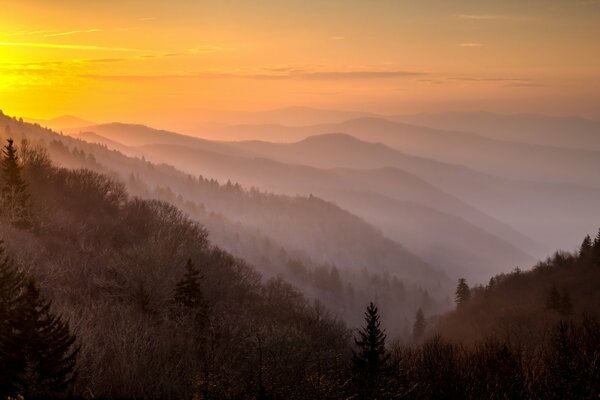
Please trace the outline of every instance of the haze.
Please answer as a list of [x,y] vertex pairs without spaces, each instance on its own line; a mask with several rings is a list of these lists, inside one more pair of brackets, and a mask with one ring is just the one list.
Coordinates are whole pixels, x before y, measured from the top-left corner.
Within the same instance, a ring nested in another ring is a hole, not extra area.
[[417,4],[405,1],[298,2],[276,1],[250,2],[161,1],[99,2],[60,0],[51,2],[27,0],[3,3],[0,18],[0,99],[7,113],[45,119],[70,113],[89,120],[136,122],[177,130],[196,128],[199,121],[219,120],[214,111],[255,111],[297,106],[365,111],[385,114],[450,111],[522,112],[595,117],[599,113],[600,51],[599,3],[580,0],[477,2],[473,1],[430,1]]
[[356,400],[421,399],[597,399],[600,392],[600,219],[600,0],[466,1],[142,1],[0,1],[0,399],[95,398]]

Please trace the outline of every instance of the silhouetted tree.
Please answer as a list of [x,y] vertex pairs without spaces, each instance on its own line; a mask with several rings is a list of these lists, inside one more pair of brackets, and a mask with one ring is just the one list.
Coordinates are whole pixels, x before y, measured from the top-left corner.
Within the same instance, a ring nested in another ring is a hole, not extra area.
[[561,314],[564,315],[570,315],[572,312],[572,304],[570,300],[570,297],[567,291],[565,290],[560,297],[559,309],[558,309]]
[[386,334],[381,327],[380,317],[376,306],[372,301],[367,308],[365,315],[365,326],[360,329],[358,333],[358,338],[354,338],[357,349],[353,351],[352,366],[355,388],[360,399],[379,399],[385,397],[381,397],[386,374],[389,368],[389,360],[390,356],[385,349]]
[[27,185],[21,177],[21,167],[16,149],[13,144],[13,140],[9,138],[6,145],[3,149],[1,167],[2,165],[2,186],[0,190],[2,212],[14,223],[26,224],[28,221],[28,208],[27,204],[29,197],[27,190]]
[[16,375],[16,371],[12,364],[13,348],[13,322],[20,312],[20,308],[22,297],[22,291],[24,284],[24,275],[17,269],[9,258],[4,255],[4,250],[3,241],[0,241],[0,398],[4,398],[13,394],[12,388]]
[[561,297],[559,292],[555,284],[553,284],[553,285],[546,295],[545,305],[546,309],[558,311],[561,307]]
[[470,300],[471,294],[469,286],[464,278],[460,278],[455,292],[455,301],[458,308],[463,306]]
[[0,389],[2,397],[22,395],[27,399],[38,399],[53,398],[65,392],[75,377],[75,368],[78,349],[74,347],[75,338],[70,332],[68,325],[50,311],[50,303],[42,298],[34,278],[25,278],[23,274],[17,271],[9,259],[4,258],[0,265],[1,289],[0,311],[2,315],[0,322],[0,368],[1,374]]
[[596,266],[600,266],[600,228],[594,240],[592,252],[593,254],[593,258],[592,262],[595,263]]
[[416,313],[415,317],[415,321],[414,321],[412,334],[413,340],[417,340],[421,338],[425,332],[426,324],[423,312],[421,308],[419,308]]
[[188,259],[185,266],[186,271],[183,277],[176,285],[174,298],[177,303],[187,308],[199,308],[204,306],[204,300],[200,284],[201,279],[204,278],[200,275],[200,271],[196,268],[191,259]]
[[580,247],[579,254],[580,260],[585,263],[587,263],[590,259],[592,255],[593,250],[593,246],[592,241],[589,235],[586,235]]

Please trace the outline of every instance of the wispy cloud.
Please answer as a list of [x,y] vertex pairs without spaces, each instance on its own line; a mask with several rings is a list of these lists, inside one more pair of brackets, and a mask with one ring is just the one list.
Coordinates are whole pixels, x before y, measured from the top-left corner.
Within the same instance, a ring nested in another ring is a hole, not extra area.
[[86,78],[106,80],[150,80],[173,79],[221,79],[225,78],[242,79],[271,80],[303,79],[310,80],[351,80],[374,79],[387,79],[411,77],[425,75],[428,73],[421,72],[393,70],[389,71],[367,70],[345,71],[314,71],[299,69],[284,69],[266,69],[267,72],[250,73],[236,72],[218,72],[210,71],[195,73],[179,73],[148,75],[115,75],[93,74],[86,75]]
[[465,43],[460,43],[459,46],[461,47],[472,48],[476,48],[483,47],[483,44],[475,42],[467,42]]
[[333,36],[329,39],[336,41],[344,40],[346,39],[345,36]]
[[84,50],[111,51],[124,52],[139,52],[144,50],[132,48],[110,47],[91,45],[67,44],[40,43],[22,42],[0,42],[0,46],[23,47],[33,47],[42,48],[61,49]]
[[456,17],[460,19],[481,20],[485,20],[504,19],[505,17],[506,16],[499,15],[479,14],[460,14]]
[[15,32],[7,34],[8,37],[21,36],[25,36],[38,35],[50,33],[55,32],[54,30],[36,30],[34,31],[25,31]]
[[77,34],[84,33],[89,33],[98,32],[101,30],[99,29],[88,29],[86,30],[76,30],[63,32],[53,33],[44,34],[43,36],[46,37],[51,37],[64,36]]
[[512,15],[494,14],[459,14],[454,17],[465,20],[482,21],[505,20],[520,21],[532,21],[541,19],[537,16]]

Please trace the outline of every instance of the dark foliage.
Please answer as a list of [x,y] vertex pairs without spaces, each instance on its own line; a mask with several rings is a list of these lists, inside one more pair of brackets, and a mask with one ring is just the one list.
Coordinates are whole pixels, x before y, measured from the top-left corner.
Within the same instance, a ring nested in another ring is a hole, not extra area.
[[0,311],[2,315],[0,330],[0,362],[1,368],[0,397],[22,395],[28,399],[40,399],[53,398],[64,394],[75,378],[75,367],[78,350],[75,346],[75,338],[71,333],[68,324],[52,313],[49,302],[42,298],[37,284],[33,278],[27,277],[16,269],[8,258],[4,258],[0,267],[0,273],[2,280],[2,293],[0,299]]

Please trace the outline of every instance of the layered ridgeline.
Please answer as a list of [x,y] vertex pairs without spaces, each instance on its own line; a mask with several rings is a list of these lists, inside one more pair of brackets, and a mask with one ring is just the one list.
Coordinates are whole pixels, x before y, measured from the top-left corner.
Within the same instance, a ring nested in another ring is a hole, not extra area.
[[[206,231],[174,207],[161,201],[131,198],[119,182],[90,170],[70,170],[53,166],[44,151],[24,142],[17,148],[9,141],[2,152],[0,234],[6,239],[7,257],[0,260],[0,393],[5,396],[39,399],[62,397],[108,398],[293,399],[340,399],[521,398],[525,399],[596,398],[598,392],[600,339],[598,326],[600,263],[600,233],[594,240],[586,236],[577,254],[559,253],[530,271],[494,277],[486,288],[471,288],[461,279],[456,291],[457,311],[439,317],[417,310],[409,346],[390,340],[384,331],[395,315],[381,314],[373,302],[367,308],[364,322],[354,334],[318,305],[310,305],[299,292],[279,278],[264,281],[252,267],[208,242]],[[464,337],[464,326],[475,336]]]
[[431,313],[449,306],[451,283],[446,276],[413,255],[402,246],[383,236],[381,232],[357,217],[330,203],[313,196],[292,197],[269,194],[253,189],[247,190],[234,183],[219,184],[216,180],[184,174],[169,166],[152,164],[139,157],[129,157],[100,145],[88,143],[58,134],[38,126],[3,117],[3,124],[17,140],[26,137],[32,145],[37,144],[45,148],[56,163],[71,168],[85,168],[106,174],[124,182],[131,194],[150,199],[161,199],[176,205],[205,226],[212,241],[233,254],[250,262],[266,277],[282,276],[302,289],[309,297],[320,299],[334,312],[354,326],[360,322],[360,316],[354,312],[370,299],[377,298],[382,311],[395,316],[389,328],[392,334],[407,335],[410,329],[410,319],[419,306]]
[[[460,196],[451,194],[430,183],[434,178],[450,184],[454,183],[458,192],[462,189],[467,193],[482,193],[491,197],[496,196],[498,180],[466,168],[402,154],[384,146],[359,141],[347,135],[327,135],[288,145],[260,142],[236,143],[214,142],[137,125],[107,124],[88,128],[94,132],[73,133],[88,141],[101,143],[130,155],[143,155],[149,160],[170,164],[186,172],[195,174],[199,171],[208,176],[224,181],[231,179],[245,185],[286,194],[302,194],[311,193],[337,204],[381,229],[388,237],[401,243],[424,260],[441,267],[449,274],[466,275],[475,279],[485,279],[490,274],[535,262],[531,254],[540,253],[539,245],[505,224],[465,202]],[[518,197],[524,192],[511,190],[510,196]]]
[[[348,352],[348,332],[342,323],[328,315],[321,306],[309,304],[299,292],[281,279],[263,281],[254,268],[210,243],[205,230],[173,206],[159,201],[147,201],[129,197],[122,184],[106,176],[87,170],[71,170],[54,167],[43,151],[23,145],[17,148],[10,143],[2,151],[0,236],[4,238],[9,259],[0,262],[0,362],[1,368],[0,391],[2,397],[22,395],[28,399],[44,399],[72,393],[76,398],[190,398],[195,390],[224,398],[258,397],[264,390],[285,397],[292,389],[298,398],[306,398],[312,386],[301,383],[319,379],[327,371],[344,371],[339,364]],[[336,372],[326,377],[336,380]]]

